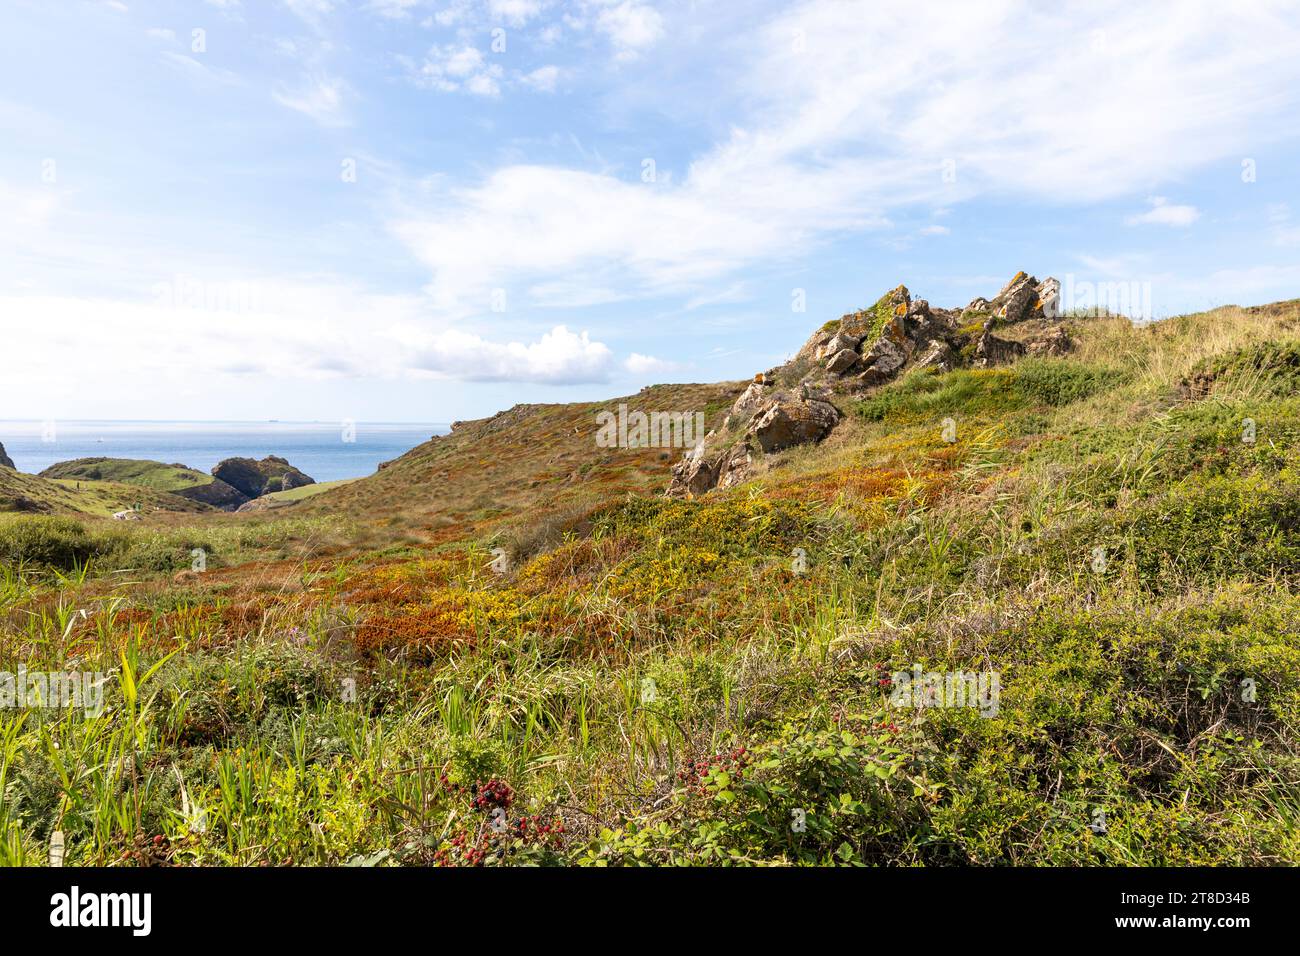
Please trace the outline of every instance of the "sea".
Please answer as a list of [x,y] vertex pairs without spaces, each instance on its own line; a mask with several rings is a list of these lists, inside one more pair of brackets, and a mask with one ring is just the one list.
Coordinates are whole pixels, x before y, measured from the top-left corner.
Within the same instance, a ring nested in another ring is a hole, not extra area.
[[379,463],[395,458],[436,435],[450,432],[446,423],[358,423],[269,421],[263,422],[225,421],[191,422],[163,421],[71,421],[41,422],[0,420],[0,441],[20,472],[37,473],[57,462],[89,457],[143,459],[182,464],[206,473],[221,460],[232,457],[262,458],[268,455],[280,456],[319,482],[361,477],[375,473]]

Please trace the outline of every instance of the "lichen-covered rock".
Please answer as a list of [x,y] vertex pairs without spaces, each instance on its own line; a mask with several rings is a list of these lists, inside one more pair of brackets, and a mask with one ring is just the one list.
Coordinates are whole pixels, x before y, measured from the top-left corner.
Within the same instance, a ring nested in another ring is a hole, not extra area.
[[844,348],[833,355],[826,364],[826,371],[833,374],[844,374],[860,363],[860,356],[856,351],[850,348]]
[[732,409],[724,421],[722,429],[726,430],[734,427],[741,428],[746,427],[758,411],[764,407],[769,398],[771,391],[759,375],[742,393],[733,404]]
[[1059,318],[1062,310],[1060,298],[1060,281],[1053,277],[1049,277],[1039,284],[1036,290],[1040,309],[1044,316],[1049,319]]
[[891,320],[878,340],[864,353],[862,361],[868,367],[857,379],[864,384],[871,385],[891,379],[904,365],[914,349],[914,344],[907,336],[898,320]]
[[765,453],[775,451],[821,439],[839,421],[839,413],[832,404],[823,401],[787,398],[781,398],[773,401],[772,405],[755,420],[750,428],[750,432]]
[[1018,272],[989,304],[994,315],[1002,324],[1009,325],[1032,319],[1055,318],[1059,313],[1060,304],[1059,300],[1060,288],[1059,280],[1050,277],[1040,282],[1035,278],[1023,272]]
[[951,345],[945,341],[934,341],[915,364],[914,368],[933,368],[940,372],[950,371],[958,365],[958,355]]
[[717,470],[717,482],[716,487],[723,489],[742,483],[751,476],[753,467],[753,453],[748,441],[744,441],[732,448],[721,461]]
[[966,364],[985,366],[1011,361],[1022,354],[1057,354],[1068,345],[1068,336],[1057,328],[1025,343],[992,335],[992,328],[1054,314],[1060,286],[1053,278],[1041,282],[1021,271],[991,300],[978,296],[964,309],[933,308],[925,299],[914,299],[903,284],[881,297],[872,307],[848,314],[815,330],[792,360],[761,375],[738,396],[720,431],[708,435],[673,467],[669,495],[700,495],[715,487],[726,488],[753,477],[760,457],[821,439],[839,422],[834,396],[886,384],[910,367],[946,372]]
[[1018,272],[993,300],[992,304],[995,316],[1005,324],[1013,324],[1031,318],[1037,297],[1037,280],[1023,272]]
[[826,343],[815,350],[815,357],[818,361],[844,351],[852,351],[856,353],[862,341],[860,337],[842,332],[836,332]]

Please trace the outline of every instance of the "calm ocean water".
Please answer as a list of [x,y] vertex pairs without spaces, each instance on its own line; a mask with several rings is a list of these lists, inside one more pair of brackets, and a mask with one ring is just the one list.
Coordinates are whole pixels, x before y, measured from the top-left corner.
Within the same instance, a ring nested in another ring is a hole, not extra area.
[[281,456],[319,482],[372,475],[379,463],[396,457],[436,435],[450,431],[446,424],[395,423],[356,423],[354,441],[347,441],[340,423],[249,422],[60,421],[53,424],[53,442],[44,422],[0,420],[0,442],[21,472],[36,473],[57,462],[86,457],[107,457],[157,460],[166,463],[180,463],[206,473],[223,458]]

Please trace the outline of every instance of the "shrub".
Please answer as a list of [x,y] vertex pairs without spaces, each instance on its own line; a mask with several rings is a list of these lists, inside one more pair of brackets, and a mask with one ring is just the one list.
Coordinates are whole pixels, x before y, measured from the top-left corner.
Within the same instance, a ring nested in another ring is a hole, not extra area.
[[1029,400],[1053,407],[1067,405],[1091,396],[1108,384],[1114,384],[1121,374],[1116,371],[1103,369],[1068,360],[1026,358],[1013,367],[1014,388]]
[[102,553],[103,543],[92,537],[82,524],[68,518],[58,517],[31,517],[24,516],[11,519],[0,526],[0,558],[6,563],[36,565],[64,570],[79,565]]

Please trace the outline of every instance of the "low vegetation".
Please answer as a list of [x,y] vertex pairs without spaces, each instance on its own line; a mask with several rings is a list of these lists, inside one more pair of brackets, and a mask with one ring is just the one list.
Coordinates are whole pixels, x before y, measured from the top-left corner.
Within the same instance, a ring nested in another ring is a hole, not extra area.
[[[426,443],[369,478],[311,491],[271,513],[158,515],[123,524],[83,515],[13,515],[0,518],[0,668],[105,674],[103,710],[0,707],[0,864],[44,864],[54,832],[63,835],[67,865],[254,864],[447,865],[1256,865],[1300,862],[1300,396],[1300,303],[1261,309],[1224,309],[1136,328],[1123,318],[1071,319],[1072,354],[991,368],[916,372],[840,409],[846,417],[824,442],[765,457],[754,481],[688,501],[660,497],[675,450],[595,448],[594,413],[611,405],[523,406]],[[996,674],[993,706],[895,706],[902,672]],[[742,384],[657,387],[629,400],[647,409],[702,408],[715,428]]]

